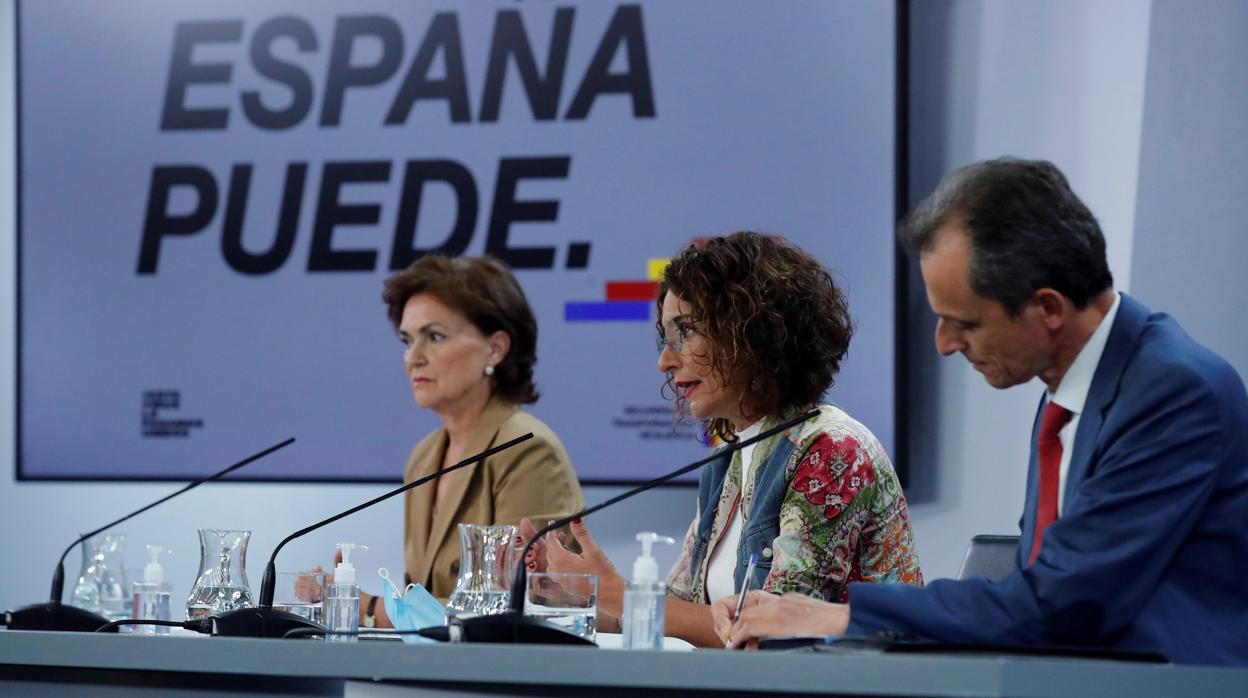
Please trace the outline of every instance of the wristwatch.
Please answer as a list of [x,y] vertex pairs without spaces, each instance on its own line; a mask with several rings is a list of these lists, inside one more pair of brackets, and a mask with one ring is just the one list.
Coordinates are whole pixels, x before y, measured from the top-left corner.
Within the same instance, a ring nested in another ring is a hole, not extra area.
[[363,627],[370,628],[376,627],[376,619],[375,612],[378,599],[378,596],[374,595],[369,600],[366,608],[366,612],[362,622]]

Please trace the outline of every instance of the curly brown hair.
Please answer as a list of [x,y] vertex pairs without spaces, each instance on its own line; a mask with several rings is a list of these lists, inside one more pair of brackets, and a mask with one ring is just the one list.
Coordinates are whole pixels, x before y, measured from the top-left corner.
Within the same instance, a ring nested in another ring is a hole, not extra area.
[[[661,320],[664,297],[670,292],[689,304],[697,321],[697,331],[709,342],[708,363],[723,385],[743,386],[740,402],[741,413],[763,416],[784,415],[815,405],[832,385],[854,332],[846,298],[829,273],[814,257],[782,238],[745,231],[687,246],[669,263],[655,298],[660,320],[655,325],[661,339],[665,336]],[[723,441],[736,441],[735,427],[725,418],[710,419],[707,432]],[[662,388],[665,395],[674,395],[678,416],[687,413],[687,405],[675,390],[670,373]]]
[[453,258],[440,255],[426,255],[404,270],[386,279],[382,296],[392,324],[397,330],[407,301],[418,294],[428,293],[440,302],[462,314],[486,336],[500,330],[510,337],[510,349],[494,371],[494,394],[515,403],[532,404],[540,398],[532,378],[536,359],[537,324],[529,304],[519,284],[505,264],[490,256]]

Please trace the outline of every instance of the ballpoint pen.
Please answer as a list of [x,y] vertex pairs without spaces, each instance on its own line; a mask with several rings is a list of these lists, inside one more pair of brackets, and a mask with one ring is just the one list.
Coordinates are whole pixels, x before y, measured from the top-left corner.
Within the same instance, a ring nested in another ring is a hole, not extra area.
[[[758,559],[757,554],[753,553],[750,557],[745,574],[744,579],[742,580],[736,608],[733,618],[734,622],[738,619],[742,611],[745,599]],[[731,645],[731,638],[725,642],[725,649]]]

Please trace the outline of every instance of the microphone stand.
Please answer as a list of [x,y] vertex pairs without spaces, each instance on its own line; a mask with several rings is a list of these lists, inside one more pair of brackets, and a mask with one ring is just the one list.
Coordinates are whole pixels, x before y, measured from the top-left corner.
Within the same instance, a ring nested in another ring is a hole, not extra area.
[[[4,614],[5,625],[12,630],[68,631],[93,632],[110,622],[98,614],[73,606],[62,604],[65,558],[75,546],[91,537],[207,482],[219,479],[232,472],[289,445],[296,440],[292,437],[199,480],[194,481],[179,490],[114,521],[81,536],[68,546],[60,557],[54,572],[51,589],[50,601],[27,606]],[[118,632],[113,627],[110,632]]]
[[213,616],[213,634],[223,636],[282,638],[293,630],[303,628],[324,632],[327,628],[301,616],[272,608],[276,579],[275,558],[282,548],[291,541],[387,499],[432,481],[443,475],[479,462],[534,437],[530,432],[409,483],[376,498],[295,532],[281,541],[272,552],[265,569],[257,607],[238,609]]
[[595,644],[549,622],[526,616],[523,612],[527,586],[527,578],[524,559],[536,541],[543,536],[575,520],[587,516],[675,478],[693,471],[723,457],[730,457],[733,452],[796,426],[818,415],[818,410],[813,410],[744,441],[735,442],[703,459],[647,482],[598,504],[553,522],[537,531],[520,553],[512,583],[509,611],[502,614],[479,616],[453,621],[445,627],[432,627],[420,631],[420,635],[442,641],[516,644],[570,644],[591,645]]

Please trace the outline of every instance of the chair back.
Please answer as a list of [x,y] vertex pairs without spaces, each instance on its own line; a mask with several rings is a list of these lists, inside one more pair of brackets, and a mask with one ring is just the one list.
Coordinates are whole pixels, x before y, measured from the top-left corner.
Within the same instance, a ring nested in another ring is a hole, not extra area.
[[993,535],[977,535],[972,538],[958,574],[958,580],[973,577],[984,577],[995,582],[1004,578],[1017,569],[1016,554],[1019,540],[1019,536]]

